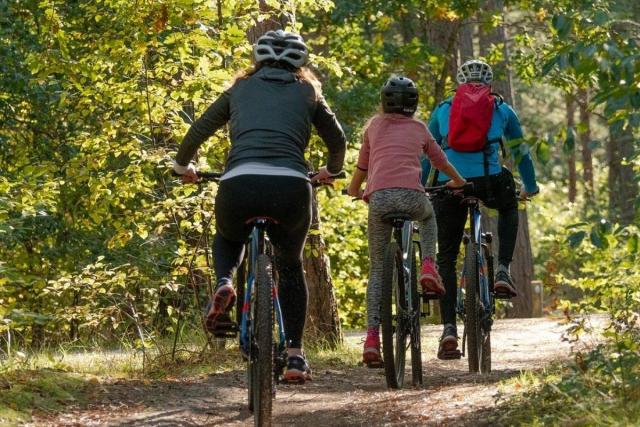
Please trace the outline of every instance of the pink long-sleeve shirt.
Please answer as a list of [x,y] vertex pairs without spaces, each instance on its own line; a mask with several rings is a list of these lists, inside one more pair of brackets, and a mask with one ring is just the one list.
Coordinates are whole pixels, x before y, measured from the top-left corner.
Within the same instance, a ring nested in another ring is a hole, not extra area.
[[364,194],[364,200],[368,200],[370,194],[378,190],[389,188],[404,188],[422,191],[421,176],[420,154],[424,153],[430,161],[432,166],[438,169],[447,165],[447,158],[443,151],[435,141],[425,124],[416,119],[399,114],[380,114],[373,117],[365,130],[357,164],[358,168],[367,172],[367,184]]

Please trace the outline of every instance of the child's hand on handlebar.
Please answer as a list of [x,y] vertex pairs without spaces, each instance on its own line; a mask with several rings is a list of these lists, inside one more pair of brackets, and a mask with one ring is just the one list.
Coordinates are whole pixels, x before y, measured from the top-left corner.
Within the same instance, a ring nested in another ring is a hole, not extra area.
[[352,186],[349,186],[346,191],[348,195],[356,199],[362,199],[363,197],[364,191],[360,188],[352,188]]

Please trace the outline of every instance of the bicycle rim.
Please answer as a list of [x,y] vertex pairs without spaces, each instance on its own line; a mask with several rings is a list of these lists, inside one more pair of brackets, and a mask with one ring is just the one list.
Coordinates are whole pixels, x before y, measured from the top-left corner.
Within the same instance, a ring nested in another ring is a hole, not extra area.
[[407,329],[402,319],[405,315],[406,307],[404,288],[404,276],[400,248],[396,242],[391,242],[386,249],[383,265],[383,274],[381,312],[384,363],[387,385],[391,388],[402,388],[404,380]]

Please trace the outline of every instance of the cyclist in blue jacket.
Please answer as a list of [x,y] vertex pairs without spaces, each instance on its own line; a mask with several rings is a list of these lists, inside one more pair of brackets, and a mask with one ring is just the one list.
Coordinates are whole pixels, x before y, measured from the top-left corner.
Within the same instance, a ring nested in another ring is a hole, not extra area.
[[[447,143],[453,96],[438,105],[432,113],[428,128],[437,142],[442,146],[449,161],[465,179],[474,184],[473,195],[481,200],[487,207],[499,210],[498,233],[500,241],[495,284],[495,292],[512,298],[517,295],[509,269],[515,247],[518,226],[517,195],[512,173],[499,162],[500,141],[509,141],[510,152],[518,162],[517,166],[523,183],[519,196],[524,199],[539,192],[532,161],[527,145],[517,142],[523,135],[519,120],[513,108],[496,96],[485,148],[477,152],[463,152],[452,149]],[[459,357],[455,307],[457,290],[456,281],[456,262],[467,216],[467,210],[462,208],[458,197],[447,196],[433,200],[438,226],[438,248],[437,262],[447,293],[440,299],[441,313],[444,329],[437,356],[442,359]],[[491,67],[482,61],[472,60],[464,63],[458,70],[457,79],[459,84],[469,83],[490,85],[493,77]],[[437,178],[438,185],[447,181],[449,177],[441,173]],[[423,177],[427,177],[428,162],[423,160]]]

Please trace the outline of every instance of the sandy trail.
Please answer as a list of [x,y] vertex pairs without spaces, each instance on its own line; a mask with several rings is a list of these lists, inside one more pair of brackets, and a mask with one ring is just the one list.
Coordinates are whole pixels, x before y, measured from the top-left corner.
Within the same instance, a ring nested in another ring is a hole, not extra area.
[[[516,319],[496,321],[492,334],[493,372],[489,375],[474,375],[467,373],[467,359],[456,361],[441,361],[435,358],[436,343],[441,331],[440,327],[428,326],[423,327],[423,362],[424,386],[419,389],[409,387],[401,391],[387,390],[382,370],[372,370],[362,367],[316,370],[313,381],[301,386],[279,386],[273,415],[274,425],[329,426],[377,426],[416,425],[451,426],[487,424],[486,417],[495,408],[499,381],[519,374],[521,370],[539,369],[554,361],[566,358],[569,353],[569,345],[560,339],[565,328],[551,319]],[[208,425],[243,426],[253,425],[253,419],[246,406],[246,389],[244,371],[234,371],[205,377],[170,381],[158,381],[147,384],[137,381],[124,381],[102,385],[102,390],[90,404],[52,417],[35,417],[33,425],[91,426],[95,425],[142,426],[195,426]],[[349,336],[346,341],[351,345],[360,347],[359,337]]]

